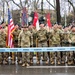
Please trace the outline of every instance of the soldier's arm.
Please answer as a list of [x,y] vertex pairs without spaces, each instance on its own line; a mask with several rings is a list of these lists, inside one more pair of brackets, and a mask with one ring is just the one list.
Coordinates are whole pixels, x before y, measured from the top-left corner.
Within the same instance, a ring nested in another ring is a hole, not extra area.
[[33,45],[33,34],[30,32],[28,33],[30,37],[30,47],[34,46]]
[[18,46],[21,47],[21,32],[18,37]]
[[69,43],[72,43],[72,39],[71,41],[72,36],[71,33],[68,35],[68,39]]
[[35,35],[36,45],[37,48],[38,46],[38,30]]

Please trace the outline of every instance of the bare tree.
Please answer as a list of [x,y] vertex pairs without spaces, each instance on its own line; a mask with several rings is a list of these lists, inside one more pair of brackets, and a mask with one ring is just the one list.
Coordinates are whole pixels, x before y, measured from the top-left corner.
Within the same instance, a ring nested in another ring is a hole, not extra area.
[[74,0],[68,0],[66,1],[69,2],[69,3],[72,7],[74,12],[74,21],[75,19],[75,5],[74,7],[75,3]]
[[57,8],[52,4],[51,4],[49,0],[45,0],[55,9]]
[[60,0],[56,0],[56,6],[52,5],[49,0],[45,0],[56,10],[57,20],[58,25],[60,22],[61,24],[61,20],[60,9]]

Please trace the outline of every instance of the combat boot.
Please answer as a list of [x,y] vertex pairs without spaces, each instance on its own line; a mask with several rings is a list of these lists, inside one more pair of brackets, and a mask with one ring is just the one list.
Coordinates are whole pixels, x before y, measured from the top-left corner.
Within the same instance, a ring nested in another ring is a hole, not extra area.
[[71,59],[71,65],[75,64],[74,63],[73,59],[72,61]]
[[3,63],[3,61],[0,61],[0,65],[4,64]]
[[27,67],[31,66],[27,63],[26,66]]
[[21,59],[19,62],[18,60],[18,64],[21,65],[22,63]]
[[59,65],[62,63],[59,61],[56,63]]
[[37,61],[37,64],[40,64],[40,61]]
[[65,64],[65,61],[61,61],[61,64]]
[[30,58],[30,64],[33,64],[33,59]]
[[51,61],[51,65],[55,64],[54,63],[54,61]]
[[71,65],[71,61],[68,61],[68,65]]
[[48,59],[45,63],[48,65]]
[[15,63],[15,61],[12,61],[12,65],[16,64]]
[[50,58],[52,59],[50,61],[52,66],[54,63],[54,58]]
[[23,62],[22,67],[26,66],[25,62],[24,64]]

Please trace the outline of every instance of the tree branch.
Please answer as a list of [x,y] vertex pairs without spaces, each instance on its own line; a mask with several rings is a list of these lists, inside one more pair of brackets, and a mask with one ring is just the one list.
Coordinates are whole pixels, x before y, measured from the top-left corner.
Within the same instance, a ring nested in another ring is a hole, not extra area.
[[40,0],[37,0],[36,4],[37,3],[38,5],[39,1]]
[[21,9],[22,7],[23,9],[22,1],[20,0]]
[[68,0],[68,1],[75,11],[75,8],[73,4],[70,0]]
[[45,0],[55,9],[57,9],[47,0]]
[[20,8],[22,7],[13,0],[11,1]]

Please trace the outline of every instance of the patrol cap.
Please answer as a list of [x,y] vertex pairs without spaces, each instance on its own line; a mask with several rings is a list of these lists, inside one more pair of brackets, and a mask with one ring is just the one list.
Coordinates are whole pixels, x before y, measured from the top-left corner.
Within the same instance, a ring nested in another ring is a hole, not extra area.
[[22,26],[22,28],[28,28],[28,26]]

